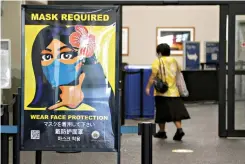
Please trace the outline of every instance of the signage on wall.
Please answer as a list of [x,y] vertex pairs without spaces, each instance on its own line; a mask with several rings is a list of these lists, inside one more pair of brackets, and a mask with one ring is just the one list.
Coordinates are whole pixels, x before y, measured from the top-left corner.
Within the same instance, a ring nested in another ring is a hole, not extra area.
[[206,67],[209,68],[215,68],[216,66],[217,63],[218,65],[219,51],[219,42],[205,42],[205,49],[206,63]]
[[0,39],[1,43],[0,64],[0,88],[3,89],[7,89],[11,88],[11,43],[10,39]]
[[184,45],[184,68],[187,70],[195,70],[200,68],[200,42],[192,42],[188,41],[190,42],[185,42]]

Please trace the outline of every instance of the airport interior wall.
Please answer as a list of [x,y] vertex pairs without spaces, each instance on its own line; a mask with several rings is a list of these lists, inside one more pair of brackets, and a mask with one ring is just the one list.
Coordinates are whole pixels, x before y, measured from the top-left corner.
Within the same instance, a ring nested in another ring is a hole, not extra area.
[[[140,65],[149,65],[156,57],[156,27],[195,27],[195,41],[199,41],[202,43],[205,41],[219,41],[219,6],[123,6],[123,26],[129,28],[129,56],[124,56],[122,61],[129,64]],[[201,62],[205,62],[204,51],[203,46],[201,49]],[[175,56],[181,66],[183,63],[183,56]]]

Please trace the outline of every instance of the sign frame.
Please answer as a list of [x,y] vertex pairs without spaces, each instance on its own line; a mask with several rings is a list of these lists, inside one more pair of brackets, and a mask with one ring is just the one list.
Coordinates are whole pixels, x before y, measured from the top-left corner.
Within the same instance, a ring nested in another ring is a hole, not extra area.
[[[217,59],[217,64],[219,64],[219,43],[220,45],[219,41],[204,41],[204,49],[205,59],[205,63],[207,63],[207,53],[206,49],[207,47],[207,43],[216,44],[218,44],[218,52],[217,56],[218,54]],[[214,66],[207,66],[206,64],[206,68],[217,68]]]
[[[161,34],[163,32],[172,34],[180,32],[180,33],[185,32],[189,32],[190,34],[190,40],[188,40],[188,42],[191,41],[195,41],[195,27],[156,27],[156,46],[162,43],[166,43],[170,44],[169,43],[165,41],[166,42],[160,41],[162,37]],[[181,42],[182,46],[183,44],[182,50],[172,50],[171,48],[171,56],[183,56],[184,52],[184,47],[185,41]]]
[[30,150],[26,149],[23,145],[24,125],[24,78],[25,72],[24,74],[25,54],[25,10],[28,9],[46,9],[50,10],[54,9],[59,10],[65,10],[74,11],[88,9],[115,9],[116,11],[116,31],[115,33],[116,37],[115,41],[116,45],[115,50],[116,55],[115,58],[115,97],[114,101],[115,109],[114,114],[115,130],[114,137],[115,149],[105,148],[98,149],[88,148],[85,149],[81,148],[72,148],[73,151],[94,152],[117,152],[118,154],[118,159],[120,159],[120,155],[121,133],[121,128],[120,121],[121,117],[120,112],[120,94],[119,83],[120,83],[119,79],[120,67],[122,59],[121,51],[121,47],[120,43],[121,39],[121,35],[120,34],[122,29],[121,16],[121,7],[117,5],[97,6],[86,5],[82,6],[72,6],[64,5],[60,6],[54,5],[53,6],[49,5],[48,6],[44,5],[22,5],[21,8],[21,66],[22,64],[21,71],[21,99],[19,113],[20,111],[21,118],[20,123],[21,121],[21,127],[20,131],[21,135],[21,141],[20,145],[21,151],[67,151],[67,149],[66,148],[62,148],[50,149],[50,148],[39,150],[40,149]]
[[[195,43],[199,45],[199,54],[196,56],[198,56],[199,66],[199,70],[200,68],[200,62],[201,48],[201,42],[199,41],[186,41],[188,42],[184,42],[184,46],[183,53],[184,51],[183,56],[183,70],[186,70],[186,44],[191,43]],[[188,70],[190,70],[189,68]]]

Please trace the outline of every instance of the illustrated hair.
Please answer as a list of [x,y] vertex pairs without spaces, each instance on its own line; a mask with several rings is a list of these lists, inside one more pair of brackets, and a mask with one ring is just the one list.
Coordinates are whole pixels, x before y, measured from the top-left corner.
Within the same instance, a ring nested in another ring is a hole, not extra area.
[[70,44],[69,41],[69,37],[71,33],[75,31],[74,27],[68,27],[68,29],[65,25],[61,25],[55,26],[51,25],[53,26],[48,26],[42,29],[37,35],[33,44],[32,51],[32,65],[35,77],[36,86],[36,90],[35,95],[32,101],[28,106],[29,107],[46,107],[51,105],[55,103],[59,100],[59,95],[61,91],[58,87],[56,88],[52,88],[51,84],[48,82],[43,73],[41,63],[41,53],[52,41],[52,40],[56,39],[62,42],[68,46],[68,47],[73,48]]

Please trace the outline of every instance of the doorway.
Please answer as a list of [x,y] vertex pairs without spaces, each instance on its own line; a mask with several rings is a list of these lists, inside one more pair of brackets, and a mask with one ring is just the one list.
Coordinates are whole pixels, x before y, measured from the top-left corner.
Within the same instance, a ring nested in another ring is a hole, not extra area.
[[244,6],[245,8],[245,3],[233,4],[225,5],[220,7],[220,58],[219,65],[220,63],[219,80],[219,137],[245,137],[245,85],[245,13]]

